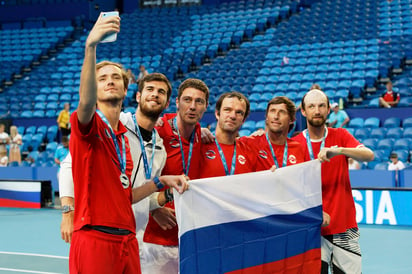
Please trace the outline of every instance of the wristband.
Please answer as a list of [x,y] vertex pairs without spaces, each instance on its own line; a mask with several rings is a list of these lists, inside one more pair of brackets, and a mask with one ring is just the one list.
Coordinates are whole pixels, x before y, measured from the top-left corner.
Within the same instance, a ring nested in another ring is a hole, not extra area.
[[166,188],[164,195],[165,195],[166,203],[173,201],[174,199],[173,193],[172,193],[170,188],[168,188],[167,190]]
[[163,185],[158,177],[154,177],[153,180],[154,183],[158,189],[159,190],[163,188],[164,187],[164,183]]

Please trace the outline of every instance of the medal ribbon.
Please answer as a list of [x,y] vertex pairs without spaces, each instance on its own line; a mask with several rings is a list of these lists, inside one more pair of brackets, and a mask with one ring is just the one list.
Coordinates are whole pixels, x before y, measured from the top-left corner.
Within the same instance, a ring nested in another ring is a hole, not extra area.
[[186,165],[185,161],[185,157],[182,143],[181,138],[178,127],[177,126],[177,119],[176,117],[173,119],[173,123],[176,130],[178,134],[179,141],[181,154],[183,170],[185,175],[188,175],[190,167],[191,160],[193,147],[194,139],[194,130],[192,133],[190,139],[189,151],[187,165]]
[[235,171],[236,159],[236,141],[234,144],[234,149],[231,166],[230,172],[229,172],[227,164],[224,153],[216,139],[215,137],[215,142],[217,146],[218,151],[220,155],[221,160],[225,171],[226,175],[233,175]]
[[153,147],[152,151],[152,155],[150,163],[148,162],[148,158],[146,152],[142,135],[140,131],[139,126],[136,121],[136,117],[134,113],[133,117],[136,133],[138,135],[140,143],[143,160],[144,165],[145,177],[147,180],[151,179],[151,176],[154,159],[155,153],[156,138],[155,137],[155,129],[153,129],[152,134],[152,147]]
[[[315,159],[311,142],[308,130],[306,130],[306,137],[307,145],[309,153],[310,159],[313,160]],[[325,144],[325,140],[326,132],[327,129],[325,128],[324,136],[322,138],[322,142],[321,144],[320,149],[321,151]]]
[[[279,168],[279,165],[276,157],[269,137],[268,132],[266,132],[266,139],[269,145],[274,162],[276,166],[276,168]],[[288,148],[287,140],[286,140],[284,148],[284,152],[283,156],[282,167],[286,167],[287,166]]]
[[96,111],[97,113],[106,125],[109,127],[111,136],[112,139],[115,147],[119,162],[120,166],[121,173],[124,174],[125,174],[126,168],[126,156],[125,141],[124,134],[121,135],[122,145],[122,156],[121,154],[118,142],[117,141],[115,134],[110,124],[107,119],[101,111],[97,109]]

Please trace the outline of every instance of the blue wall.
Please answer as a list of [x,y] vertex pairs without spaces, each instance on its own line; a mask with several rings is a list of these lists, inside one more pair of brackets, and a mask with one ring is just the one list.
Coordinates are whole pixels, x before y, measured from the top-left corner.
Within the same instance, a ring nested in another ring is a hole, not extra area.
[[54,192],[59,190],[57,177],[58,167],[0,167],[0,179],[3,180],[50,180],[52,183],[52,188]]

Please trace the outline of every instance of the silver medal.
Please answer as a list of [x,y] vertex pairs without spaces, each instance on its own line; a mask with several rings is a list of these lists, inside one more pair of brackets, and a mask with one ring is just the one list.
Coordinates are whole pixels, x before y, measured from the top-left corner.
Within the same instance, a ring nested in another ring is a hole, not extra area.
[[130,183],[128,178],[126,174],[122,173],[121,172],[120,179],[122,185],[126,190],[129,187]]

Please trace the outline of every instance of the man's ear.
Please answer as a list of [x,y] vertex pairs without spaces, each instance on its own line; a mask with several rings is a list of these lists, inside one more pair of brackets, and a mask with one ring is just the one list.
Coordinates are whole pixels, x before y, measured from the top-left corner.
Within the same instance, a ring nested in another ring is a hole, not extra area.
[[303,108],[301,108],[301,112],[304,117],[306,117],[306,114]]
[[136,94],[136,102],[139,103],[141,95],[140,91],[139,93],[138,91]]

